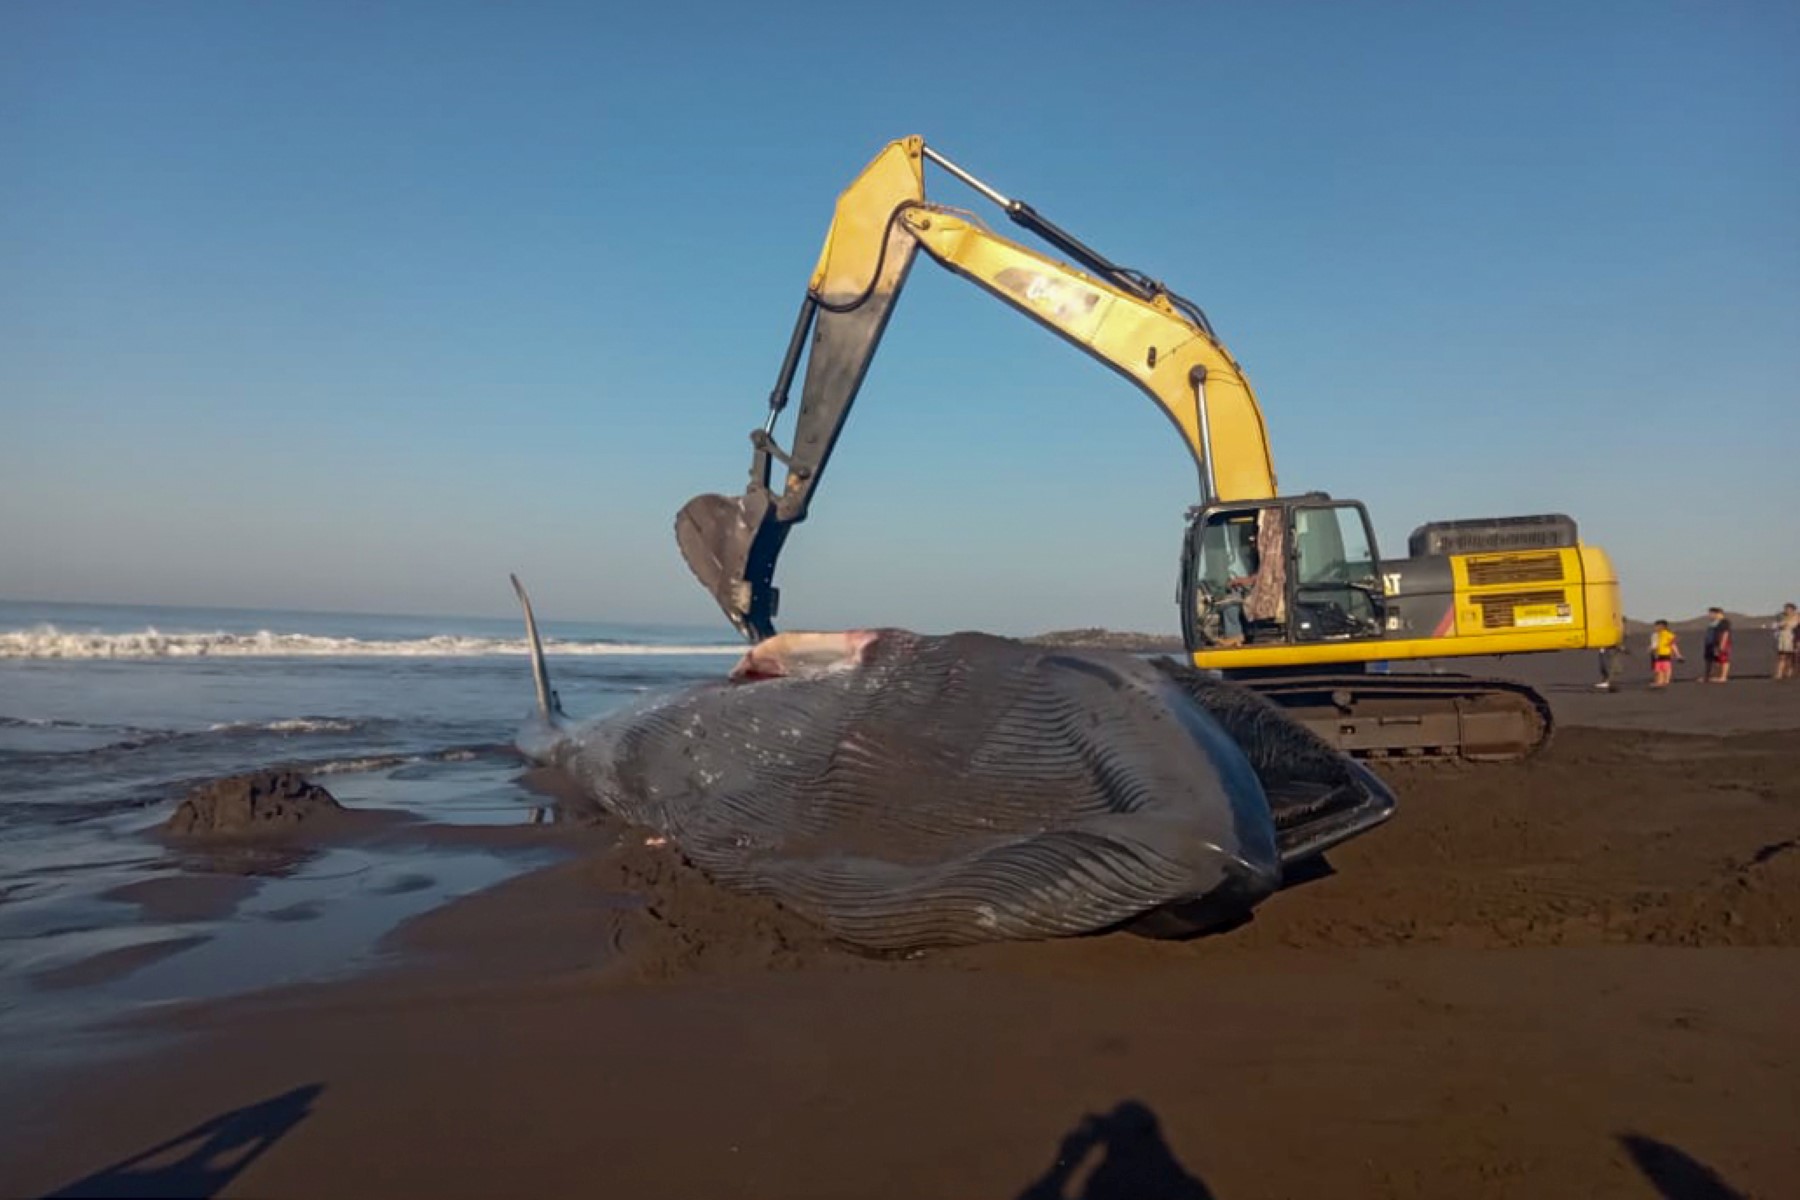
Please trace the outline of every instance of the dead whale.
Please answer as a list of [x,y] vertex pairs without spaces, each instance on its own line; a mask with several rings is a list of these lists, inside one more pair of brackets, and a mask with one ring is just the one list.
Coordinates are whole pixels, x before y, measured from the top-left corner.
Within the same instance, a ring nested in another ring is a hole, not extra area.
[[1156,933],[1189,933],[1244,914],[1281,885],[1284,858],[1317,851],[1386,817],[1393,797],[1369,775],[1253,695],[1123,654],[1050,649],[977,633],[929,636],[893,629],[777,636],[751,649],[725,679],[657,697],[590,722],[567,720],[550,685],[528,600],[514,579],[527,614],[540,710],[517,741],[526,757],[569,774],[605,811],[671,840],[691,862],[724,886],[772,897],[853,946],[881,952],[1003,939],[1041,939],[1135,925]]

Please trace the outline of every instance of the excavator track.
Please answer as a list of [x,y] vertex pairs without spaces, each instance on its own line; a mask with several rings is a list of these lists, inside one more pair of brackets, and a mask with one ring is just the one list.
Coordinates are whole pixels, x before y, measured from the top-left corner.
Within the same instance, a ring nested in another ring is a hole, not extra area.
[[1512,761],[1530,757],[1549,743],[1555,722],[1548,702],[1533,688],[1515,681],[1457,675],[1361,674],[1340,673],[1236,680],[1277,705],[1338,748],[1358,758],[1385,759],[1457,758],[1485,762]]
[[1359,758],[1457,758],[1485,763],[1526,759],[1549,743],[1555,724],[1549,703],[1533,688],[1515,681],[1455,675],[1320,674],[1239,681],[1277,705],[1338,748]]

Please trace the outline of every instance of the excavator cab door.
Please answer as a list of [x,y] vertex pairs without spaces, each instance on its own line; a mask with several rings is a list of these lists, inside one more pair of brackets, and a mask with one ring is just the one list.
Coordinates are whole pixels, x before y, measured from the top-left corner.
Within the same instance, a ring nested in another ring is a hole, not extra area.
[[1355,501],[1299,502],[1288,507],[1291,547],[1292,631],[1295,642],[1378,639],[1383,636],[1386,617],[1380,561],[1365,508]]

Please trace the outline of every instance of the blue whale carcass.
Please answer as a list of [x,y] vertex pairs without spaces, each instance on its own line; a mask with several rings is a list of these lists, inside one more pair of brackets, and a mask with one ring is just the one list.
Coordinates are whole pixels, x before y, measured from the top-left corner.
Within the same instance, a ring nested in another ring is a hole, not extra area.
[[1056,649],[978,633],[931,636],[895,629],[780,634],[753,647],[727,676],[582,723],[565,718],[550,684],[528,599],[518,587],[526,612],[539,705],[517,742],[528,760],[567,773],[604,811],[665,837],[719,885],[771,897],[852,946],[875,951],[1084,934],[1122,927],[1162,936],[1196,933],[1240,920],[1281,885],[1284,870],[1386,820],[1395,800],[1378,778],[1252,693],[1180,666],[1115,652]]

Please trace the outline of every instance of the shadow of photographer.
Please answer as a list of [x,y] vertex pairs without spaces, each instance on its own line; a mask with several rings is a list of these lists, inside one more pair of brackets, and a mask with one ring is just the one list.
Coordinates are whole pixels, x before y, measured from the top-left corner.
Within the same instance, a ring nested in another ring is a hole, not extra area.
[[1140,1101],[1124,1101],[1106,1114],[1085,1116],[1063,1139],[1051,1168],[1019,1193],[1017,1200],[1216,1200],[1203,1181],[1184,1168],[1164,1139],[1155,1113]]
[[257,1158],[311,1114],[313,1102],[325,1088],[322,1084],[309,1084],[261,1102],[221,1114],[181,1134],[50,1193],[44,1200],[71,1200],[75,1198],[156,1197],[213,1198]]

